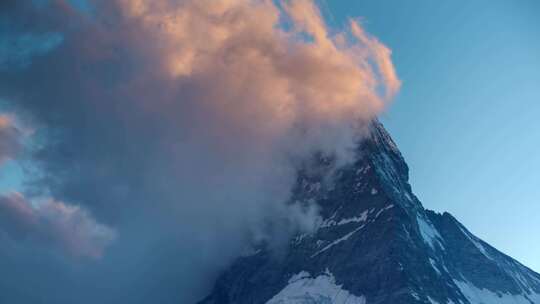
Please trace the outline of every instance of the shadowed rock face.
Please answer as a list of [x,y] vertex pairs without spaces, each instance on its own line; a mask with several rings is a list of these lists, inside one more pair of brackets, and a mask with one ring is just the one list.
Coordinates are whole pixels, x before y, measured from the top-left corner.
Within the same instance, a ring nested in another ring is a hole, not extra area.
[[424,209],[412,192],[408,180],[408,167],[393,141],[380,123],[374,121],[370,137],[359,145],[355,163],[335,171],[331,160],[323,158],[300,171],[292,200],[308,204],[318,204],[321,209],[321,219],[317,229],[314,233],[297,235],[290,241],[286,255],[276,256],[262,245],[251,254],[240,258],[218,279],[212,292],[201,304],[312,303],[378,304],[413,303],[540,303],[540,275],[536,273],[477,238],[448,213],[440,214]]

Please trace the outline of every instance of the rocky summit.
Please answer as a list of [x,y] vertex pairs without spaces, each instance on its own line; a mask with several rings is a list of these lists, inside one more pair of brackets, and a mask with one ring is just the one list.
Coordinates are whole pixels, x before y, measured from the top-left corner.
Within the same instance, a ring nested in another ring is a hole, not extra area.
[[284,255],[278,256],[262,245],[252,252],[241,257],[219,277],[210,295],[199,303],[204,304],[298,304],[302,303],[323,304],[391,304],[423,303],[482,304],[502,303],[523,304],[540,304],[540,275],[479,239],[449,213],[441,214],[425,209],[412,191],[408,179],[408,167],[392,139],[381,124],[376,121],[372,123],[370,136],[358,145],[356,161],[336,170],[331,160],[320,157],[317,162],[300,171],[292,200],[305,204],[317,204],[320,209],[320,220],[315,231],[296,235],[292,238]]

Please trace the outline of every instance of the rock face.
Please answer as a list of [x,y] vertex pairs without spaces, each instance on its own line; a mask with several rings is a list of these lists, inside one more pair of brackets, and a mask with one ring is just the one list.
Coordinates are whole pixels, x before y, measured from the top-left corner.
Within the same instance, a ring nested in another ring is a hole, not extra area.
[[317,203],[320,207],[321,220],[316,231],[309,234],[299,234],[290,241],[287,253],[279,257],[262,247],[250,255],[240,258],[218,279],[212,292],[201,304],[283,304],[318,303],[333,304],[465,303],[476,304],[507,303],[540,304],[540,275],[536,273],[477,238],[448,213],[439,214],[424,208],[412,192],[408,180],[408,167],[393,141],[380,123],[374,121],[370,137],[358,146],[357,159],[353,164],[333,171],[332,160],[322,159],[315,165],[300,172],[292,200],[310,204]]

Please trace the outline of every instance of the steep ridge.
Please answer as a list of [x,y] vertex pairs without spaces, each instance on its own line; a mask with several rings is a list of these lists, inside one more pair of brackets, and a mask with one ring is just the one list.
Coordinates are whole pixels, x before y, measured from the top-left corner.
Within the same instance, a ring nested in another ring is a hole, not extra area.
[[255,303],[280,304],[292,303],[334,304],[457,303],[471,304],[492,303],[540,304],[540,275],[500,252],[475,236],[448,213],[440,214],[424,209],[412,191],[408,181],[408,167],[392,139],[381,124],[374,121],[370,137],[358,146],[356,162],[335,170],[332,160],[323,157],[300,172],[292,200],[305,204],[318,204],[321,217],[315,232],[296,235],[290,242],[285,256],[278,256],[262,245],[250,254],[240,258],[218,279],[212,292],[201,304],[234,304]]

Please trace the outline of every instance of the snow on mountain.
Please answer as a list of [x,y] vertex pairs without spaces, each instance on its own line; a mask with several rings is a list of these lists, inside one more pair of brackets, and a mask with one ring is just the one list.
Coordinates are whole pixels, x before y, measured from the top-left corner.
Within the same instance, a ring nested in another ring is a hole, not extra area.
[[366,302],[363,296],[358,297],[341,288],[341,285],[336,285],[334,276],[328,271],[314,278],[311,277],[309,273],[303,271],[298,274],[292,276],[289,280],[287,286],[265,304],[293,304],[316,303],[338,303],[361,304],[365,304]]

